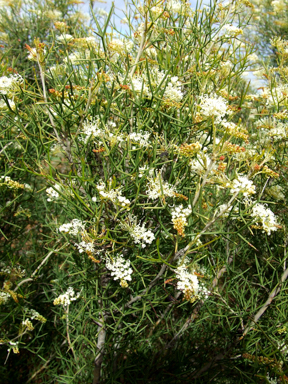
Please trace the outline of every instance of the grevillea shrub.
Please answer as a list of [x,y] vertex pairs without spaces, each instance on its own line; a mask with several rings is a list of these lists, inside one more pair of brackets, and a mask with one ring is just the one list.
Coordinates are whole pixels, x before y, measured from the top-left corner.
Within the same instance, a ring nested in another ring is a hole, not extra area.
[[175,0],[126,3],[126,11],[118,19],[114,7],[107,13],[90,3],[90,16],[82,13],[76,1],[3,1],[1,5],[1,75],[0,79],[1,139],[1,256],[1,376],[6,383],[208,383],[281,383],[287,381],[286,345],[287,333],[286,299],[287,257],[286,213],[288,88],[286,76],[287,42],[279,39],[273,41],[279,60],[277,68],[258,67],[265,80],[261,89],[253,90],[242,73],[255,69],[255,51],[244,36],[255,7],[248,1],[212,2],[206,6],[191,7],[188,2]]

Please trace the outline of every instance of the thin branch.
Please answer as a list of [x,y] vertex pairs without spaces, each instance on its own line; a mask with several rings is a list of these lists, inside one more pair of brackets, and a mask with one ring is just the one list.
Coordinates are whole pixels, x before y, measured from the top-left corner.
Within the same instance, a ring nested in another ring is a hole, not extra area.
[[281,290],[282,284],[284,283],[288,276],[288,268],[287,268],[282,275],[280,281],[273,290],[268,297],[268,298],[264,304],[255,315],[251,325],[245,327],[245,329],[241,338],[242,339],[253,327],[256,324],[272,302],[275,297]]

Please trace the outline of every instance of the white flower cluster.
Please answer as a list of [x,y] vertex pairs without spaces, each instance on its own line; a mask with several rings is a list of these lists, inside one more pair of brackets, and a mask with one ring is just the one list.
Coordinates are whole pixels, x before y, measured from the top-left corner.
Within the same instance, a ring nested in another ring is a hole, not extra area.
[[153,15],[153,17],[157,18],[161,16],[163,14],[164,10],[163,8],[157,6],[153,6],[150,10],[152,15]]
[[[233,209],[234,213],[238,213],[239,212],[239,208],[235,206],[233,208],[233,205],[229,206],[227,204],[223,204],[219,206],[217,210],[217,214],[219,214],[223,216],[224,217],[228,217]],[[231,219],[234,220],[237,218],[234,216],[230,216]]]
[[47,10],[45,13],[45,17],[46,15],[49,19],[54,20],[58,20],[62,18],[62,12],[56,9],[52,9],[54,10]]
[[232,193],[230,194],[238,193],[242,193],[244,197],[248,197],[248,196],[256,193],[256,188],[252,181],[247,178],[249,177],[245,176],[238,176],[238,178],[233,180],[231,184],[227,184],[225,185],[231,188],[230,192]]
[[11,297],[9,293],[1,291],[0,292],[0,305],[2,304],[6,304],[10,298]]
[[107,123],[107,126],[104,125],[102,129],[101,125],[100,118],[98,117],[91,121],[85,121],[83,125],[82,135],[84,133],[83,142],[86,144],[89,140],[93,140],[97,138],[98,140],[102,138],[113,144],[117,142],[123,142],[124,140],[124,136],[118,132],[114,134],[111,130],[113,130],[116,126],[115,122],[111,122],[111,121]]
[[80,52],[74,52],[70,54],[69,53],[68,59],[66,56],[63,60],[64,63],[68,63],[70,61],[72,65],[77,65],[81,64],[81,61],[83,58]]
[[[267,104],[268,106],[272,106],[274,105],[278,107],[279,106],[286,106],[288,95],[288,85],[286,84],[281,84],[277,86],[272,88],[273,89],[267,88],[269,87],[263,89],[262,97],[267,99]],[[263,69],[262,72],[263,74]]]
[[58,230],[61,232],[67,233],[75,236],[78,234],[82,234],[80,233],[84,231],[84,228],[85,224],[81,221],[77,219],[73,219],[71,223],[67,223],[60,226]]
[[26,188],[26,184],[21,184],[18,182],[10,178],[10,176],[4,176],[4,175],[0,177],[0,187],[1,185],[5,185],[9,188],[14,189],[24,189]]
[[144,174],[148,169],[149,171],[149,175],[152,176],[153,176],[154,170],[155,169],[151,169],[149,170],[149,166],[147,165],[142,166],[144,167],[139,167],[139,175],[138,173],[139,178],[143,177]]
[[97,10],[97,14],[101,17],[107,17],[108,15],[108,13],[102,8],[98,8]]
[[88,252],[93,253],[94,251],[94,243],[92,242],[87,242],[83,241],[78,244],[75,244],[75,245],[78,249],[79,253]]
[[26,328],[30,331],[34,330],[34,326],[33,325],[32,320],[36,320],[42,323],[43,324],[48,320],[36,311],[37,310],[25,308],[27,318],[26,319],[22,321],[22,326]]
[[0,94],[7,95],[8,93],[12,93],[18,90],[20,85],[24,83],[24,80],[21,75],[16,74],[9,77],[5,76],[0,77]]
[[213,164],[212,160],[206,153],[202,152],[201,152],[197,154],[197,158],[191,159],[190,164],[191,172],[199,174],[203,174],[207,169],[210,169],[210,172],[216,169],[216,164]]
[[21,278],[25,276],[26,272],[26,270],[21,268],[20,266],[16,265],[12,266],[14,267],[8,266],[3,262],[0,262],[0,269],[1,267],[0,274],[3,274],[8,275],[12,274],[15,276],[16,274],[16,276]]
[[61,35],[56,37],[56,38],[59,42],[64,43],[62,42],[66,43],[74,39],[74,37],[72,35],[68,34],[61,34]]
[[268,195],[272,197],[276,200],[278,201],[283,200],[285,200],[285,196],[283,188],[279,185],[275,185],[268,188],[266,188],[266,193],[268,193]]
[[277,125],[273,128],[268,131],[268,136],[272,137],[275,140],[279,140],[286,139],[288,135],[288,131],[287,124],[285,124],[281,122],[277,122]]
[[271,3],[272,8],[273,6],[273,11],[279,13],[285,11],[287,6],[287,2],[282,0],[281,1],[279,0],[273,0]]
[[[1,111],[5,111],[9,110],[9,108],[5,102],[4,100],[0,100],[0,109]],[[8,99],[8,103],[10,107],[13,111],[16,109],[16,105],[14,101],[10,99]]]
[[200,96],[200,112],[203,116],[208,117],[214,117],[216,123],[219,123],[221,120],[225,115],[230,113],[227,102],[222,96],[218,96],[214,94],[210,96],[206,94],[202,96]]
[[259,59],[259,58],[256,53],[254,53],[250,54],[247,58],[249,60],[254,63],[260,60]]
[[172,222],[177,219],[181,219],[184,225],[187,225],[187,218],[192,212],[192,206],[190,205],[186,208],[184,208],[182,204],[181,205],[174,207],[174,208],[171,213],[172,217]]
[[95,138],[101,136],[103,136],[104,133],[102,128],[100,128],[100,118],[98,117],[96,118],[90,122],[91,121],[85,121],[83,125],[83,129],[82,132],[85,136],[83,140],[85,144],[91,139],[93,140]]
[[126,53],[131,51],[134,45],[132,41],[127,40],[113,39],[108,45],[109,49],[120,54],[126,54]]
[[131,80],[131,85],[130,85],[134,92],[141,94],[144,96],[149,97],[153,96],[152,95],[148,86],[145,82],[145,81],[146,80],[139,76],[134,76]]
[[30,331],[34,330],[34,327],[32,323],[29,319],[28,317],[27,320],[26,318],[23,322],[22,320],[22,326],[26,328]]
[[76,300],[80,297],[80,293],[75,294],[74,289],[71,287],[69,287],[67,291],[63,294],[59,296],[54,300],[53,304],[56,305],[60,305],[67,306],[71,304],[71,302]]
[[176,270],[175,271],[176,277],[178,280],[177,285],[177,289],[183,291],[184,293],[188,291],[189,290],[192,294],[194,296],[198,295],[199,283],[197,275],[195,275],[194,271],[191,273],[188,271],[186,265],[181,265],[183,266],[178,266]]
[[183,5],[182,4],[180,1],[174,0],[168,0],[166,4],[167,9],[172,12],[175,13],[180,13]]
[[48,202],[54,202],[58,200],[60,195],[59,194],[57,191],[61,191],[61,186],[57,184],[53,186],[55,187],[50,187],[46,189],[47,199]]
[[90,56],[90,48],[96,48],[98,45],[98,43],[94,36],[87,36],[89,37],[75,38],[73,43],[77,46],[77,48],[83,52],[84,51],[87,58]]
[[271,231],[276,231],[279,227],[277,220],[273,212],[263,204],[259,203],[257,203],[257,204],[253,206],[251,216],[256,219],[257,223],[261,225],[264,231],[269,235],[271,234]]
[[19,342],[17,342],[9,341],[9,343],[11,347],[11,348],[8,348],[8,352],[12,351],[10,350],[12,349],[13,351],[13,353],[18,354],[19,352]]
[[130,260],[124,260],[123,255],[119,255],[114,258],[115,259],[109,259],[111,258],[107,257],[106,262],[106,267],[110,272],[111,270],[111,276],[112,276],[114,280],[120,280],[120,285],[124,288],[128,286],[128,285],[127,281],[131,281],[131,275],[133,271],[130,267]]
[[235,37],[240,34],[243,34],[243,30],[242,29],[235,26],[231,24],[227,24],[223,26],[223,28],[226,32],[227,35]]
[[142,147],[148,147],[149,145],[149,138],[150,136],[149,132],[144,132],[144,134],[141,130],[139,133],[134,132],[129,134],[129,138],[132,143],[140,143],[138,144]]
[[119,205],[122,207],[126,207],[130,204],[130,200],[122,196],[122,192],[120,188],[116,189],[114,189],[106,190],[106,187],[103,181],[96,185],[96,189],[97,189],[99,193],[101,198],[105,199],[110,200],[117,205]]
[[167,86],[166,86],[164,94],[164,98],[168,99],[171,101],[179,102],[181,101],[183,97],[183,93],[181,90],[181,84],[178,80],[178,77],[174,76],[176,77],[172,77],[170,82],[168,82]]
[[164,181],[162,177],[160,172],[158,172],[156,176],[157,177],[149,177],[148,180],[149,181],[148,185],[148,189],[147,193],[149,198],[154,200],[158,198],[163,198],[164,196],[171,197],[175,196],[175,187],[167,182]]
[[147,244],[151,244],[154,241],[155,237],[152,231],[146,229],[144,225],[140,226],[142,225],[138,224],[135,222],[133,226],[129,229],[132,238],[133,238],[135,244],[140,244],[141,242],[141,247],[144,248],[145,248]]
[[[38,52],[37,54],[37,49],[35,48],[30,48],[29,50],[27,59],[33,61],[37,61],[39,58],[40,54]],[[46,48],[44,48],[43,53],[44,57],[46,54]]]
[[30,317],[31,320],[35,320],[34,319],[39,321],[43,323],[47,322],[46,321],[46,319],[35,310],[34,309],[30,309],[29,311]]
[[[144,96],[151,98],[152,96],[150,89],[150,85],[154,91],[158,90],[161,84],[161,89],[164,88],[163,98],[170,101],[179,102],[183,99],[183,93],[181,90],[182,85],[177,76],[172,77],[164,71],[161,71],[157,69],[153,69],[149,72],[149,76],[145,72],[140,75],[136,75],[130,80],[131,82],[130,86],[134,91],[134,92],[142,94]],[[125,82],[125,77],[124,79],[121,75],[117,75],[121,83]]]

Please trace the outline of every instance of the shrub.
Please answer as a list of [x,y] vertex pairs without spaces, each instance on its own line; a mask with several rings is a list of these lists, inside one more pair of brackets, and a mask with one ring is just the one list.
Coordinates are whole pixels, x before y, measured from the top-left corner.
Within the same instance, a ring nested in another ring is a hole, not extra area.
[[[114,8],[106,14],[90,7],[91,21],[73,3],[62,0],[32,2],[9,1],[2,12],[2,74],[0,80],[2,141],[0,158],[4,171],[0,184],[2,196],[2,278],[1,303],[2,353],[9,367],[20,367],[13,377],[2,366],[2,376],[14,382],[79,383],[192,382],[261,382],[286,379],[285,345],[286,325],[286,186],[287,88],[285,75],[286,50],[280,51],[279,68],[266,73],[267,86],[253,94],[242,74],[253,66],[253,48],[243,37],[246,25],[242,16],[251,5],[248,1],[233,1],[225,4],[213,2],[207,7],[193,9],[184,1],[129,3],[121,27],[113,21]],[[17,32],[25,39],[17,43]]]

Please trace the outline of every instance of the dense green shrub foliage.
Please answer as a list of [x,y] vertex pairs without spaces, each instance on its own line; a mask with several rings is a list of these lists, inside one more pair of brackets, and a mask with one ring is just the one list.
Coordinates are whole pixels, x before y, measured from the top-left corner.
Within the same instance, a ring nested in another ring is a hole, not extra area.
[[188,2],[175,0],[134,2],[127,4],[125,14],[116,19],[114,7],[107,14],[90,3],[90,16],[82,13],[76,1],[35,1],[1,0],[1,54],[0,101],[1,135],[0,151],[1,235],[1,372],[4,382],[23,383],[202,383],[281,383],[287,381],[286,345],[287,211],[287,119],[288,88],[286,79],[287,41],[276,39],[272,42],[278,51],[278,67],[257,69],[264,75],[265,85],[257,91],[251,90],[243,74],[255,68],[255,51],[244,35],[255,7],[248,1],[211,2],[209,6],[192,8]]

